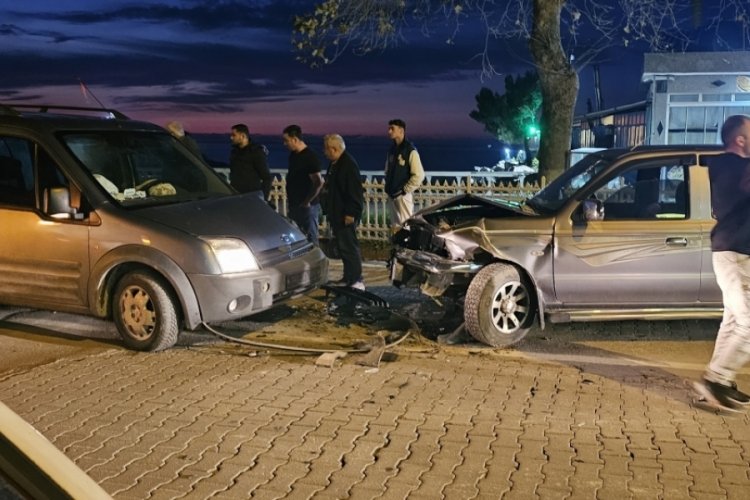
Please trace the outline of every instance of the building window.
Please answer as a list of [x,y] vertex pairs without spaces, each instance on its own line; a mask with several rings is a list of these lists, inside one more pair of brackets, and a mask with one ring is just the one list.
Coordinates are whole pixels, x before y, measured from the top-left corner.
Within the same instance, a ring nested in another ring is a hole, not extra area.
[[701,99],[699,94],[671,94],[670,97],[670,102],[697,102]]
[[[746,102],[729,101],[724,98],[721,105],[670,105],[668,111],[667,144],[718,144],[720,139],[719,132],[722,124],[727,117],[736,114],[750,114],[750,103]],[[707,94],[702,101],[708,103],[706,96],[710,99],[714,98],[715,94]],[[725,96],[733,97],[733,94],[725,94]]]
[[732,101],[733,94],[702,94],[702,102],[719,102]]

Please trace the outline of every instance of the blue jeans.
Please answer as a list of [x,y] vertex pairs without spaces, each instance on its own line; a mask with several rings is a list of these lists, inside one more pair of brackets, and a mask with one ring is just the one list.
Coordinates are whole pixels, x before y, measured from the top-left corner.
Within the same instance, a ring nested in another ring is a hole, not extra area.
[[289,208],[289,216],[299,227],[309,240],[318,246],[319,240],[319,230],[318,226],[319,222],[320,204],[315,204],[308,207],[304,207],[298,206]]

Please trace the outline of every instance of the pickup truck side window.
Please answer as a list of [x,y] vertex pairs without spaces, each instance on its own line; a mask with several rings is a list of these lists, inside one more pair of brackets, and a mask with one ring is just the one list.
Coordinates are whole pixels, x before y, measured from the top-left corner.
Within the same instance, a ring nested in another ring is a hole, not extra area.
[[666,162],[650,163],[637,165],[623,172],[595,192],[596,198],[602,202],[604,207],[604,220],[653,220],[686,219],[689,213],[689,205],[687,167],[678,163]]

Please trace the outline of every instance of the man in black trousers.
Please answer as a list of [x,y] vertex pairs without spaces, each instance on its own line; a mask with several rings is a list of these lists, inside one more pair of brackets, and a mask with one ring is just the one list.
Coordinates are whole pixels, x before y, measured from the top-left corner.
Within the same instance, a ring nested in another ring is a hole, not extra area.
[[362,259],[356,229],[361,219],[364,203],[364,195],[360,172],[357,162],[346,150],[346,146],[342,137],[337,134],[329,134],[324,137],[324,154],[330,161],[324,189],[325,204],[323,208],[331,226],[336,245],[343,263],[344,272],[343,279],[333,283],[364,291],[365,287],[362,276]]

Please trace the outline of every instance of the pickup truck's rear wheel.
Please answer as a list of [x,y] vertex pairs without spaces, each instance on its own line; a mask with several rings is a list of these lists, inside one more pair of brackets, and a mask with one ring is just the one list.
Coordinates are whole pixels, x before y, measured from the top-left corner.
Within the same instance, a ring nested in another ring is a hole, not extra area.
[[119,332],[125,344],[130,348],[143,351],[156,351],[170,348],[176,343],[179,332],[179,324],[176,306],[174,301],[162,279],[148,272],[140,271],[129,273],[123,276],[116,286],[113,305],[113,318]]
[[485,267],[473,278],[467,290],[464,305],[464,316],[466,329],[478,341],[496,347],[511,345],[521,340],[527,333],[533,322],[536,310],[535,296],[528,282],[513,265],[495,263]]

